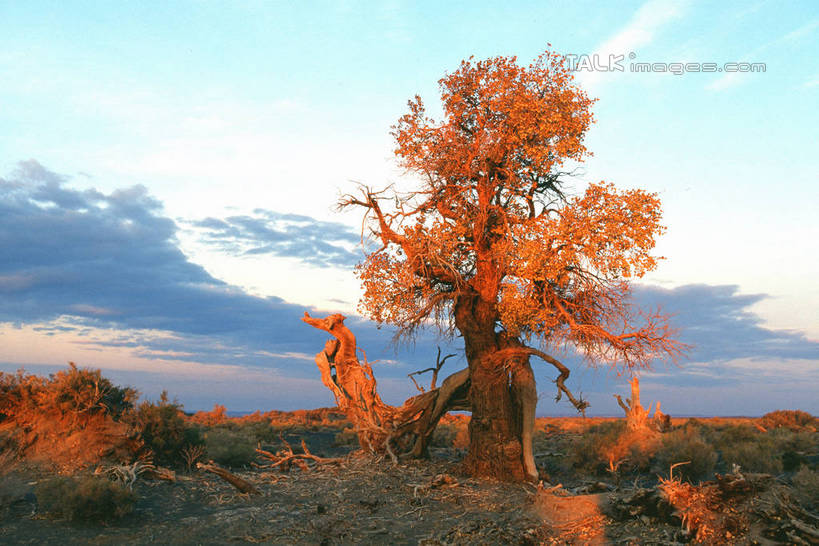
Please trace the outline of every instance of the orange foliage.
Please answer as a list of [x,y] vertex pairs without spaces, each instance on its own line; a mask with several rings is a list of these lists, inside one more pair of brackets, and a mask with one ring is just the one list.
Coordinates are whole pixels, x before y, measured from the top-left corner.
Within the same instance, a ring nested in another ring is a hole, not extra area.
[[25,374],[22,370],[15,374],[0,373],[0,433],[8,433],[19,454],[31,459],[38,460],[67,470],[79,468],[99,461],[102,457],[126,458],[141,445],[125,418],[132,408],[138,394],[134,389],[116,387],[97,370],[80,369],[70,362],[70,369],[60,371],[47,378]]
[[248,415],[233,417],[228,416],[224,406],[215,403],[214,409],[208,412],[200,411],[186,417],[187,421],[192,424],[207,426],[211,426],[227,422],[234,423],[240,425],[265,422],[275,427],[310,426],[320,426],[341,427],[347,423],[345,414],[335,408],[321,408],[310,410],[281,411],[273,410],[265,412],[257,411]]
[[393,128],[398,162],[421,179],[421,187],[411,193],[375,192],[363,187],[363,197],[347,196],[340,205],[366,207],[372,233],[384,246],[368,255],[357,271],[365,288],[360,310],[378,322],[398,325],[406,335],[433,319],[443,331],[451,333],[457,326],[454,310],[460,297],[478,296],[488,307],[486,324],[500,323],[509,336],[540,340],[543,349],[574,345],[593,362],[617,363],[627,368],[646,366],[655,358],[676,357],[686,347],[675,341],[663,313],[634,310],[628,303],[628,281],[656,268],[657,260],[651,253],[662,231],[660,202],[656,195],[639,190],[619,191],[609,183],[592,184],[581,197],[567,198],[561,190],[564,164],[582,161],[589,153],[582,141],[593,119],[590,107],[594,101],[574,85],[564,57],[548,51],[527,67],[518,66],[515,57],[497,57],[481,61],[468,60],[440,81],[443,120],[430,119],[419,96],[409,102],[409,111]]
[[215,403],[213,410],[208,412],[204,411],[198,411],[193,415],[188,417],[187,419],[190,423],[206,426],[213,426],[224,422],[227,420],[226,407]]

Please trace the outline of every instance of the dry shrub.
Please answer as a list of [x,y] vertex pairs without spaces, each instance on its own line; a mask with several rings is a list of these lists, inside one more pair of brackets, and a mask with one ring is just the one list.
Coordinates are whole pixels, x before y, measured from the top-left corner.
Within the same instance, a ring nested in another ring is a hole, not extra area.
[[621,437],[626,433],[626,425],[624,420],[615,420],[591,426],[573,446],[569,454],[569,461],[572,467],[580,473],[593,475],[604,473],[611,463],[621,459],[628,453],[628,447],[618,448]]
[[182,457],[185,462],[185,467],[189,472],[196,468],[196,463],[197,463],[203,460],[207,452],[204,445],[187,445],[182,451]]
[[720,544],[728,542],[742,532],[747,525],[746,521],[734,514],[730,513],[722,500],[719,490],[713,485],[696,486],[674,479],[661,479],[658,488],[664,501],[671,505],[674,509],[674,515],[681,519],[684,527],[689,533],[693,533],[695,541],[708,544]]
[[775,475],[781,473],[783,469],[782,461],[778,454],[771,450],[770,442],[759,441],[761,442],[743,442],[724,447],[721,453],[722,457],[728,468],[738,465],[742,470],[751,472],[766,473]]
[[256,439],[241,431],[235,431],[225,428],[215,428],[205,432],[205,442],[208,458],[222,465],[236,468],[250,465],[256,458],[255,448],[257,444]]
[[672,464],[683,462],[688,462],[688,464],[678,467],[675,472],[678,472],[683,480],[694,481],[708,477],[713,473],[718,457],[717,453],[712,446],[706,443],[701,434],[698,427],[691,427],[687,426],[662,435],[659,446],[655,454],[655,461],[654,470],[659,473],[666,473]]
[[[297,426],[316,426],[336,428],[343,428],[349,425],[345,414],[336,408],[319,408],[311,410],[297,410],[289,412],[273,410],[266,412],[257,411],[249,415],[238,417],[226,417],[225,422],[242,425],[250,423],[266,422],[272,427],[276,429],[289,428]],[[195,414],[191,419],[195,420],[199,414]]]
[[767,429],[786,428],[795,431],[808,430],[816,432],[819,427],[819,420],[809,413],[798,410],[779,410],[765,414],[760,420],[760,424]]
[[227,415],[227,411],[225,406],[219,404],[215,404],[213,410],[208,412],[202,411],[197,412],[191,416],[188,417],[188,421],[195,424],[208,427],[218,425],[226,422],[229,418]]
[[80,478],[56,477],[36,485],[35,492],[38,503],[45,511],[55,516],[63,517],[71,521],[96,522],[106,522],[118,519],[131,512],[136,501],[134,493],[121,485],[102,478],[90,476]]
[[99,370],[80,369],[71,362],[69,369],[58,372],[47,378],[25,374],[22,369],[15,374],[0,374],[0,432],[11,438],[21,455],[29,459],[39,460],[66,470],[76,469],[97,462],[103,458],[126,459],[138,444],[125,420],[138,394],[134,389],[118,387],[102,376]]
[[453,447],[457,433],[457,426],[450,424],[445,424],[441,423],[436,427],[430,440],[430,445],[434,447],[449,448]]
[[19,451],[17,443],[11,431],[0,431],[0,476],[4,475],[11,471],[17,463],[19,459]]
[[794,474],[792,478],[792,482],[794,498],[804,507],[809,510],[812,510],[819,507],[819,473],[806,467],[802,467],[799,471]]
[[333,445],[338,447],[347,446],[358,446],[359,444],[358,435],[352,427],[348,427],[337,433],[334,437]]
[[796,432],[786,427],[771,429],[766,432],[749,425],[728,425],[703,429],[704,436],[721,455],[721,467],[723,471],[730,471],[733,464],[738,464],[745,471],[775,474],[794,471],[804,464],[809,464],[811,454],[815,453],[819,445],[819,435],[806,429]]
[[744,442],[755,442],[765,434],[749,424],[730,425],[712,426],[704,426],[699,429],[706,440],[713,445],[716,449],[720,451],[725,447]]
[[152,453],[154,461],[161,465],[172,467],[181,467],[187,463],[183,450],[187,448],[200,445],[204,443],[198,428],[189,426],[184,417],[180,404],[168,400],[167,392],[163,391],[159,401],[155,403],[146,401],[141,404],[134,413],[133,419],[145,447]]
[[80,369],[71,361],[68,370],[59,371],[48,378],[27,374],[21,369],[15,374],[0,373],[0,413],[5,419],[16,420],[26,419],[32,414],[51,412],[63,415],[68,415],[78,420],[87,415],[106,414],[116,421],[132,408],[138,394],[134,389],[115,386],[106,378],[102,377],[100,370]]
[[446,434],[451,437],[447,447],[453,447],[459,449],[466,449],[469,445],[469,430],[470,417],[469,415],[454,413],[448,413],[443,415],[436,430],[445,427],[450,431]]
[[468,448],[469,444],[469,437],[468,422],[463,423],[459,423],[456,427],[456,432],[455,437],[453,441],[453,447],[459,449],[464,449]]

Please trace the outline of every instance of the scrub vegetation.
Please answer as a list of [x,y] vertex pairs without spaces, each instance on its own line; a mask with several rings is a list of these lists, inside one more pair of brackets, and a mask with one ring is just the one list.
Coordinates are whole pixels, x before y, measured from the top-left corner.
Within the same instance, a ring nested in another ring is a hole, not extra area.
[[[747,543],[751,538],[791,542],[810,539],[816,528],[812,518],[819,502],[819,437],[814,416],[798,411],[777,411],[758,418],[668,419],[668,429],[635,435],[627,418],[537,418],[532,445],[540,481],[527,487],[469,477],[463,465],[469,444],[469,414],[444,414],[429,442],[429,461],[398,460],[362,449],[351,423],[338,409],[267,412],[232,418],[219,404],[207,412],[188,413],[164,394],[158,401],[137,403],[138,392],[112,384],[97,371],[71,366],[49,378],[21,373],[0,375],[0,530],[3,543],[58,540],[62,543],[81,543],[102,535],[101,543],[149,543],[160,533],[173,543],[213,543],[234,540],[283,544],[378,542],[444,544],[467,544],[491,542],[544,543],[611,541],[631,537],[639,541]],[[191,524],[184,533],[179,529],[183,520]]]

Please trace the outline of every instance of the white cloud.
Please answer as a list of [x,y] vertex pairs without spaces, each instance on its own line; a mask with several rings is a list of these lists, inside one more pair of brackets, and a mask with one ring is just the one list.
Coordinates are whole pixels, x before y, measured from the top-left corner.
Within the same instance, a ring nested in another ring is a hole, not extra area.
[[[627,25],[597,47],[593,54],[602,59],[607,59],[609,55],[623,55],[627,57],[632,52],[651,43],[661,28],[672,20],[679,18],[683,15],[687,6],[687,2],[673,2],[669,0],[649,0],[638,9]],[[577,80],[587,89],[592,87],[604,81],[605,76],[612,74],[611,72],[591,71],[593,72],[577,72]]]

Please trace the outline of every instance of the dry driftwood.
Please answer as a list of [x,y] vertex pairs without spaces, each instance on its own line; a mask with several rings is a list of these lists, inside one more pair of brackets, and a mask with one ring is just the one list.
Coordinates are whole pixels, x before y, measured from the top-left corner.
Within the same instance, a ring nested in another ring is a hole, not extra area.
[[224,479],[242,493],[247,494],[260,495],[261,493],[249,482],[233,474],[211,462],[210,464],[196,463],[197,468],[214,474]]
[[311,461],[317,464],[340,464],[343,459],[337,458],[326,458],[314,455],[309,450],[303,438],[301,441],[303,453],[295,453],[289,443],[282,436],[281,440],[285,448],[274,453],[261,449],[261,447],[257,447],[256,452],[270,462],[263,465],[254,464],[259,468],[278,468],[282,470],[288,470],[293,463],[303,470],[310,470],[307,461]]

